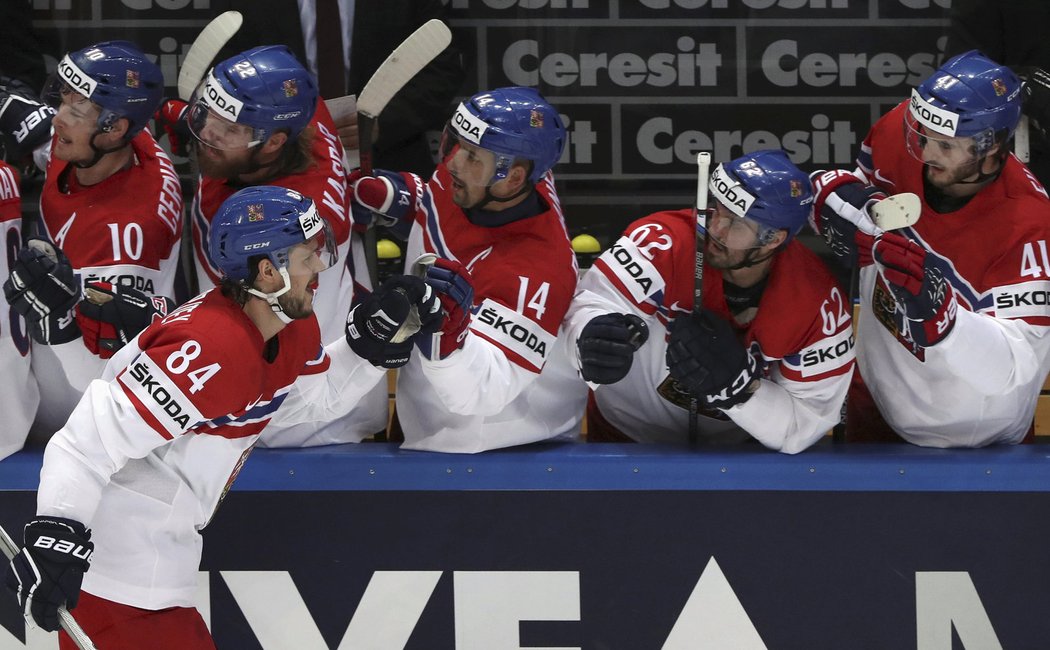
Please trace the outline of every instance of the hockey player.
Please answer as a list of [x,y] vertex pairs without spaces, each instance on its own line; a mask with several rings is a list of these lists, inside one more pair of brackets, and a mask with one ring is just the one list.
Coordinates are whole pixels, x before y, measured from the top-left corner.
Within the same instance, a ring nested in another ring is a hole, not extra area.
[[406,260],[414,260],[423,252],[437,257],[433,266],[417,265],[440,294],[446,315],[440,332],[417,339],[418,351],[398,375],[396,413],[406,448],[469,453],[576,434],[582,417],[584,392],[569,364],[564,341],[557,333],[577,282],[576,264],[550,169],[562,154],[567,137],[560,116],[533,88],[510,87],[477,94],[460,105],[444,131],[441,162],[429,182],[409,173],[377,172],[376,176],[352,175],[355,204],[411,225]]
[[[172,164],[145,127],[162,98],[163,80],[160,69],[130,42],[112,40],[64,55],[43,94],[54,109],[22,98],[5,103],[4,115],[15,115],[7,111],[31,111],[22,125],[33,125],[25,143],[42,141],[47,173],[40,200],[42,238],[21,250],[3,290],[13,309],[25,316],[36,343],[31,362],[42,392],[37,426],[43,436],[50,435],[64,423],[89,382],[99,376],[107,358],[166,307],[163,299],[155,303],[149,298],[172,296],[182,223],[182,198],[179,180]],[[91,286],[102,306],[81,300],[84,285]]]
[[[378,354],[394,365],[403,362],[411,337],[398,346],[390,342],[415,307],[425,319],[438,312],[438,301],[420,278],[397,276],[356,307],[343,336],[323,348],[312,306],[320,272],[337,261],[331,231],[311,200],[292,190],[264,185],[241,190],[223,204],[211,225],[210,255],[224,275],[219,287],[199,295],[138,335],[111,359],[102,378],[92,382],[67,424],[52,438],[44,454],[36,517],[25,526],[25,548],[12,560],[5,578],[27,616],[47,630],[58,629],[57,608],[64,603],[99,648],[163,648],[183,650],[214,647],[204,622],[194,607],[202,542],[200,531],[208,523],[267,423],[300,422],[339,416],[386,372],[354,353]],[[62,633],[62,648],[74,647]]]
[[[1050,263],[1045,252],[1050,235],[1050,202],[1043,187],[1008,150],[1021,110],[1021,84],[1013,72],[973,50],[950,59],[912,92],[911,98],[881,117],[864,140],[856,172],[834,171],[817,175],[819,228],[835,249],[858,265],[861,312],[858,324],[858,368],[871,397],[859,390],[850,393],[847,426],[853,438],[894,437],[874,409],[875,405],[892,431],[914,444],[938,447],[971,447],[1020,442],[1031,429],[1037,397],[1050,365],[1050,303],[1044,299],[1050,290]],[[913,227],[875,237],[868,214],[871,191],[865,183],[887,194],[913,192],[922,198],[922,217]]]
[[[813,194],[808,177],[794,166],[782,150],[757,151],[716,167],[708,184],[713,207],[709,212],[706,243],[694,243],[698,234],[692,209],[658,212],[634,222],[583,277],[563,328],[578,352],[574,356],[582,377],[594,388],[588,410],[588,440],[687,441],[691,397],[699,399],[698,440],[702,445],[757,440],[770,449],[796,454],[812,445],[837,423],[855,363],[848,300],[822,262],[794,238],[812,212]],[[695,245],[704,245],[703,312],[693,314]]]
[[[185,113],[193,136],[201,176],[191,209],[197,282],[202,290],[215,285],[221,276],[216,260],[209,259],[210,223],[223,200],[246,185],[276,185],[293,189],[313,198],[320,212],[332,225],[340,255],[347,262],[322,274],[317,299],[317,313],[324,341],[339,335],[355,292],[355,257],[359,269],[365,269],[362,239],[351,234],[342,146],[330,115],[319,95],[313,78],[285,45],[253,48],[219,63],[206,75]],[[358,441],[385,429],[388,417],[387,386],[379,385],[344,418],[332,423],[303,425],[272,439],[284,446],[306,446]],[[359,290],[370,290],[366,280]],[[262,444],[272,444],[269,434]]]
[[[5,379],[4,389],[0,394],[0,410],[4,415],[4,424],[0,431],[0,460],[21,449],[25,442],[39,402],[39,393],[36,381],[30,366],[31,343],[24,319],[16,312],[10,311],[7,301],[0,301],[0,371]],[[21,240],[22,216],[19,175],[13,167],[0,160],[0,239],[4,244],[0,252],[0,276],[6,276],[14,261],[10,257],[19,247]]]

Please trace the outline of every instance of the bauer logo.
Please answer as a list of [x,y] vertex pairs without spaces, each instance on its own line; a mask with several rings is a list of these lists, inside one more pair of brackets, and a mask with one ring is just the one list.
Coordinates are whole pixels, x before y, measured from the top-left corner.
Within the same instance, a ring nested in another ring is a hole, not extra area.
[[499,345],[523,359],[528,367],[536,372],[540,371],[555,340],[555,336],[543,330],[541,326],[523,315],[487,298],[480,306],[476,317],[471,326],[472,330]]
[[728,71],[735,65],[735,49],[732,30],[703,29],[675,30],[670,28],[655,30],[619,27],[592,27],[587,30],[589,37],[578,46],[556,48],[557,44],[576,44],[575,28],[550,27],[552,34],[542,42],[534,38],[521,38],[522,30],[489,29],[488,52],[489,61],[501,61],[500,69],[490,74],[490,85],[542,86],[549,95],[566,94],[585,96],[629,95],[694,96],[700,91],[707,95],[735,93],[736,78]]

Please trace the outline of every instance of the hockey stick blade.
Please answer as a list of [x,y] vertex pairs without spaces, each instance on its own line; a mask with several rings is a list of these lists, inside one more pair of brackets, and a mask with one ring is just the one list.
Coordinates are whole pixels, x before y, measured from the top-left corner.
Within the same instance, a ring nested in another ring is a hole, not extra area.
[[[64,606],[60,606],[58,612],[60,624],[80,650],[97,650],[95,645]],[[19,552],[19,548],[4,528],[0,525],[0,550],[9,561]]]
[[178,88],[179,98],[185,101],[189,101],[193,93],[211,65],[214,58],[241,26],[243,18],[240,12],[231,10],[222,13],[205,26],[193,43],[184,58],[178,77]]
[[370,78],[358,97],[357,104],[358,112],[373,118],[377,117],[396,93],[451,43],[451,31],[440,19],[431,19],[412,33],[391,53]]
[[872,205],[870,209],[870,214],[876,226],[885,231],[890,231],[912,226],[919,220],[922,208],[921,201],[915,193],[902,193],[890,196]]

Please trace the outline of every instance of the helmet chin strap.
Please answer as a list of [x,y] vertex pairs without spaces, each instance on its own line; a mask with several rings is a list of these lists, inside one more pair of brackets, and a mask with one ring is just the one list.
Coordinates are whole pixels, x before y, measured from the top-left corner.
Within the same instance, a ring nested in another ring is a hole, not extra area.
[[282,267],[279,271],[283,281],[283,287],[276,292],[266,293],[252,287],[247,288],[247,292],[266,301],[269,305],[277,317],[285,324],[290,324],[294,320],[285,314],[283,308],[279,303],[278,298],[288,292],[291,288],[291,283],[289,275],[286,268]]
[[120,151],[127,145],[127,142],[122,142],[119,146],[108,149],[99,148],[95,143],[95,139],[104,132],[100,130],[97,130],[92,136],[89,143],[94,154],[90,161],[86,162],[73,162],[72,164],[79,168],[86,169],[94,166],[106,155]]

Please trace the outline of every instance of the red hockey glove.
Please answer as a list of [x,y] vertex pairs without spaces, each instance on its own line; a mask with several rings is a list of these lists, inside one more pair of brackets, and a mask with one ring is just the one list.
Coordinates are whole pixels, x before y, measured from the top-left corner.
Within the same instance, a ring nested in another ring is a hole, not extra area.
[[896,233],[889,232],[879,236],[874,248],[874,257],[883,267],[883,276],[909,324],[911,339],[921,347],[933,346],[949,334],[954,325],[958,307],[954,291],[935,262],[935,258],[918,244]]
[[161,136],[161,131],[168,136],[171,152],[176,156],[184,157],[188,156],[188,146],[192,138],[187,119],[188,104],[178,99],[169,99],[164,101],[154,114],[154,119],[157,126],[157,138]]
[[409,190],[407,182],[401,174],[382,170],[374,170],[374,176],[363,175],[360,169],[355,169],[348,176],[347,185],[351,190],[351,205],[354,225],[368,227],[375,218],[377,225],[388,227],[395,226],[412,213],[412,194]]
[[167,315],[175,305],[170,299],[158,295],[151,298],[136,290],[124,287],[117,287],[107,282],[98,282],[85,285],[85,299],[77,305],[76,319],[81,331],[84,344],[90,352],[104,359],[109,358],[149,325]]
[[577,342],[577,350],[581,365],[581,376],[585,381],[601,384],[611,384],[622,380],[629,372],[632,366],[634,353],[645,343],[649,336],[648,327],[642,319],[633,314],[607,313],[595,317],[585,325]]
[[[868,186],[851,173],[843,170],[815,171],[810,177],[813,183],[815,194],[814,209],[811,219],[811,225],[816,232],[821,235],[835,256],[845,265],[864,267],[871,264],[871,249],[875,239],[864,230],[872,230],[874,225],[867,213],[868,204],[886,198],[885,194],[873,187]],[[857,228],[862,223],[872,224],[867,228]]]
[[469,271],[459,262],[438,258],[426,269],[425,282],[433,288],[440,301],[441,307],[441,318],[433,318],[422,323],[422,335],[417,339],[416,343],[424,357],[431,360],[444,359],[463,346],[472,316],[474,289]]

